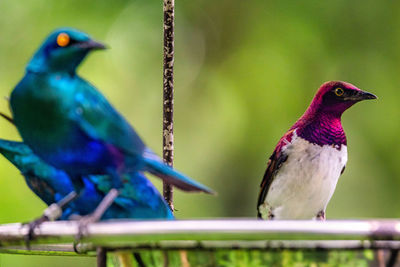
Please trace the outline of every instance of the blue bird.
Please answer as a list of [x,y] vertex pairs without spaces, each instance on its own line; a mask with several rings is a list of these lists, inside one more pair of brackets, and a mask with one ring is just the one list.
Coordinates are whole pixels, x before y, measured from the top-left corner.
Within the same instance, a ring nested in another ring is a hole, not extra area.
[[[11,93],[10,101],[14,122],[25,143],[42,159],[49,164],[68,173],[77,192],[81,191],[84,187],[82,177],[93,174],[110,176],[113,189],[109,191],[110,201],[117,196],[122,185],[122,177],[124,173],[146,171],[185,191],[202,191],[208,193],[213,193],[211,189],[192,180],[176,171],[167,165],[145,145],[133,128],[129,124],[94,86],[76,74],[76,69],[88,54],[92,51],[105,48],[104,44],[94,41],[88,34],[69,28],[62,28],[51,33],[37,51],[26,67],[26,72],[24,76]],[[93,220],[99,219],[94,216]]]
[[[65,198],[74,188],[67,173],[57,169],[46,163],[34,154],[28,146],[21,142],[11,141],[0,139],[0,153],[14,165],[23,175],[28,186],[42,201],[48,205],[58,202]],[[174,219],[173,215],[169,207],[152,183],[141,173],[137,172],[123,175],[124,182],[119,195],[114,202],[101,217],[101,220],[122,218],[139,219]],[[107,193],[112,188],[109,178],[103,175],[90,175],[83,178],[84,185],[84,189],[79,197],[67,205],[59,219],[66,220],[73,216],[84,216],[90,213],[96,208]]]
[[[34,154],[28,146],[21,142],[11,141],[0,139],[0,153],[13,164],[16,168],[20,170],[29,188],[44,202],[49,206],[62,201],[67,198],[74,189],[70,179],[66,173],[51,166],[46,163]],[[131,174],[127,174],[123,176],[125,180],[120,194],[102,216],[100,220],[117,219],[138,219],[142,220],[151,219],[163,219],[167,220],[174,219],[172,212],[167,204],[152,183],[141,173],[137,173]],[[74,217],[85,216],[94,210],[100,203],[104,197],[111,188],[110,180],[107,176],[91,175],[83,178],[84,185],[84,189],[79,197],[72,201],[66,204],[58,220],[66,220]],[[34,227],[51,218],[44,216],[30,223],[30,228],[27,237],[27,246],[33,237],[33,233]],[[131,255],[123,253],[117,255],[117,259],[121,262],[125,262]],[[143,261],[139,253],[133,253],[133,257],[140,265]],[[12,118],[0,112],[0,115],[12,122]],[[47,216],[52,216],[49,212]]]

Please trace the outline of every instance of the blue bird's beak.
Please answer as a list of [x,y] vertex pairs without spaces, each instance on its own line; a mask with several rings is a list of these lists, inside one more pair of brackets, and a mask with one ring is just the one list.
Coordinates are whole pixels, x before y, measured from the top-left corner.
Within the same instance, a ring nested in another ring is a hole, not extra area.
[[87,48],[91,50],[103,50],[107,48],[107,46],[101,43],[94,40],[90,40],[88,41],[79,43],[79,46],[82,48]]

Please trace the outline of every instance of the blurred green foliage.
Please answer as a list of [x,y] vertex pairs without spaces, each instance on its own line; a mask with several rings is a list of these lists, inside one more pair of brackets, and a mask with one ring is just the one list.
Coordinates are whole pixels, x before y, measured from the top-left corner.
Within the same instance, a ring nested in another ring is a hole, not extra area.
[[[140,252],[139,254],[143,263],[148,267],[162,267],[167,258],[170,267],[188,266],[203,267],[262,267],[266,266],[283,267],[327,267],[331,266],[344,267],[366,267],[370,264],[376,264],[373,260],[373,255],[371,251],[338,251],[308,250],[303,252],[290,250],[275,250],[271,251],[249,250],[226,250],[222,249],[217,251],[152,251]],[[139,266],[136,260],[128,254],[121,254],[111,254],[108,258],[108,266],[113,267],[124,267],[127,262],[131,262],[133,266]]]
[[[399,217],[400,209],[394,209],[400,202],[400,166],[398,162],[400,147],[396,140],[400,130],[399,80],[400,56],[400,3],[395,1],[346,0],[326,1],[205,0],[201,1],[176,1],[176,32],[175,165],[178,169],[215,189],[219,193],[217,197],[187,194],[176,191],[177,218],[242,216],[253,217],[260,182],[269,156],[279,138],[304,111],[320,84],[328,80],[344,80],[379,96],[378,100],[358,104],[344,114],[343,122],[348,138],[349,161],[327,210],[327,219],[342,218]],[[48,33],[57,27],[64,26],[76,27],[107,43],[112,49],[91,55],[79,71],[82,76],[93,82],[132,123],[151,148],[161,152],[162,107],[162,1],[135,0],[96,1],[80,0],[57,1],[25,0],[21,3],[9,0],[2,0],[0,6],[0,95],[7,96],[24,73],[25,64]],[[39,215],[44,206],[28,189],[18,172],[3,158],[0,162],[0,223],[27,221]],[[5,121],[0,120],[1,138],[18,139],[17,131]],[[2,256],[0,266],[17,266],[21,256]],[[26,257],[25,266],[36,266],[32,257]],[[0,101],[0,110],[8,110],[6,101]],[[63,260],[56,266],[71,266]],[[15,264],[4,264],[12,259]]]

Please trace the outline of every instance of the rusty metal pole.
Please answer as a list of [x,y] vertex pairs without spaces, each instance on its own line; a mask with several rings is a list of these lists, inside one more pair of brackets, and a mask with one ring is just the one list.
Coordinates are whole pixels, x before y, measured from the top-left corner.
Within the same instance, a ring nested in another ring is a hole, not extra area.
[[[173,74],[174,60],[174,0],[163,0],[163,11],[164,15],[163,30],[164,41],[163,58],[163,156],[164,162],[173,167],[174,146],[173,131],[173,106],[174,102],[173,98],[174,92],[174,78]],[[173,198],[173,187],[169,184],[164,182],[163,187],[163,195],[172,211],[174,211]]]

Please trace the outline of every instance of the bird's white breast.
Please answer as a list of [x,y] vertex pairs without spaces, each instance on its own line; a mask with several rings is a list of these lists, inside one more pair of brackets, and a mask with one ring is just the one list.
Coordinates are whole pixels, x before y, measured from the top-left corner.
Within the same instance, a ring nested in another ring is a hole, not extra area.
[[268,192],[264,206],[274,215],[274,219],[310,219],[315,218],[320,211],[325,211],[327,205],[333,194],[341,172],[347,161],[347,147],[343,145],[336,147],[329,145],[320,146],[309,142],[297,136],[294,132],[291,142],[282,148],[282,152],[288,155],[287,161],[283,163],[273,180]]

